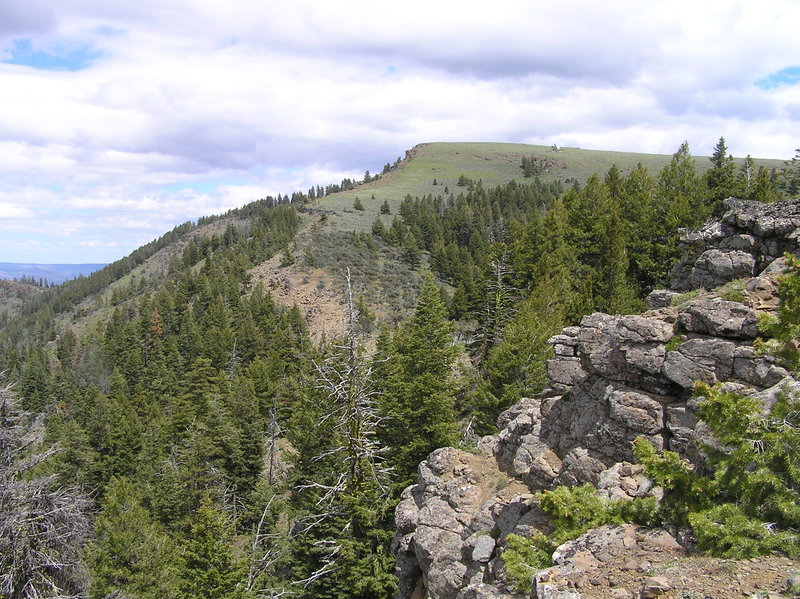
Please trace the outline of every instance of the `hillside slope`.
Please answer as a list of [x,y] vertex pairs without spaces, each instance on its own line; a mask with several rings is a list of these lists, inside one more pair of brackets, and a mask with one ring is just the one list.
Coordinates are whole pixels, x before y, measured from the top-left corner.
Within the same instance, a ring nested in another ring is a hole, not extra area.
[[[409,312],[420,277],[403,265],[398,251],[369,252],[352,244],[351,232],[367,232],[377,218],[389,226],[404,198],[429,196],[445,198],[464,194],[478,182],[485,191],[513,181],[527,182],[522,167],[522,158],[536,160],[539,179],[546,182],[583,183],[593,174],[603,175],[615,164],[624,176],[641,163],[653,175],[670,162],[672,156],[589,150],[503,143],[426,143],[417,145],[375,180],[357,185],[352,189],[311,199],[296,192],[291,198],[301,209],[302,224],[286,258],[254,266],[253,277],[278,291],[276,301],[287,304],[300,303],[313,335],[341,332],[341,318],[337,315],[343,291],[342,275],[347,262],[356,270],[356,291],[374,303],[381,317],[394,321]],[[41,298],[58,317],[58,329],[75,323],[79,328],[108,318],[115,300],[134,301],[144,293],[153,291],[164,282],[171,260],[178,259],[191,238],[201,244],[222,236],[229,226],[247,236],[263,202],[289,201],[289,196],[259,200],[225,214],[200,219],[197,224],[186,223],[87,278],[89,284],[71,282]],[[703,172],[711,165],[706,157],[695,158],[697,173]],[[756,163],[767,168],[781,168],[782,161],[761,159]],[[384,200],[390,206],[390,215],[380,212]],[[364,209],[353,209],[357,197]],[[42,308],[39,304],[26,310],[36,312]],[[313,252],[318,260],[304,260]]]
[[[336,214],[335,225],[346,230],[366,230],[379,213],[380,206],[384,199],[395,209],[406,195],[415,196],[457,194],[465,190],[457,184],[460,177],[481,182],[486,190],[515,180],[522,181],[526,178],[522,168],[522,158],[535,158],[541,167],[540,179],[547,182],[583,183],[593,174],[603,175],[615,164],[623,174],[627,174],[641,164],[652,174],[656,174],[671,161],[672,155],[593,150],[560,146],[555,152],[551,147],[527,144],[476,142],[436,142],[419,144],[406,152],[405,157],[392,169],[373,182],[361,185],[355,189],[334,194],[320,200],[320,205]],[[757,159],[755,163],[768,169],[779,169],[785,165],[783,161],[771,159]],[[703,174],[711,165],[708,157],[698,156],[696,162],[698,173]],[[366,210],[360,214],[351,208],[356,197],[361,200]],[[743,158],[736,158],[737,165],[741,165]]]

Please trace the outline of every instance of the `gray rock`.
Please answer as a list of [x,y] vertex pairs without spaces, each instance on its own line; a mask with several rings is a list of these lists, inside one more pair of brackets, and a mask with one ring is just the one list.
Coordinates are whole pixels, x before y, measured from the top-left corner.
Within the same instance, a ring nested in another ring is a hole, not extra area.
[[613,390],[609,395],[608,402],[610,410],[609,414],[610,418],[623,424],[634,432],[648,434],[654,434],[662,431],[664,417],[661,403],[646,394],[634,391]]
[[580,593],[574,591],[562,590],[555,590],[552,586],[545,584],[541,584],[534,587],[531,597],[538,599],[581,599]]
[[719,298],[710,298],[691,303],[677,318],[678,325],[688,332],[701,333],[719,337],[753,339],[758,335],[756,313],[748,307],[738,302],[726,301]]
[[752,254],[739,250],[732,250],[710,249],[702,253],[695,263],[691,271],[690,281],[693,288],[713,288],[738,278],[751,277],[754,273],[756,262]]
[[[800,224],[800,201],[782,202],[768,205],[730,198],[723,201],[726,212],[720,221],[711,221],[699,229],[680,230],[680,238],[684,253],[681,263],[673,269],[671,287],[676,290],[687,290],[699,287],[712,288],[732,279],[749,276],[748,270],[752,264],[753,272],[760,272],[771,262],[786,252],[797,253],[798,228]],[[750,260],[741,254],[749,254]],[[730,252],[741,252],[737,256]]]
[[679,292],[663,289],[655,289],[645,298],[649,309],[665,308],[670,306],[673,298],[681,294]]
[[733,376],[734,378],[757,387],[771,387],[788,376],[788,371],[774,364],[774,359],[769,356],[759,355],[752,346],[740,346],[735,348]]
[[710,384],[729,378],[733,372],[735,346],[732,342],[714,338],[707,339],[692,339],[680,345],[677,351],[668,352],[662,368],[662,373],[670,380],[686,389],[692,389],[696,381],[700,381]]
[[719,247],[722,249],[730,249],[746,251],[752,251],[756,246],[756,239],[753,235],[745,234],[735,234],[720,240]]
[[457,599],[510,599],[511,595],[508,591],[495,585],[483,583],[477,583],[468,586],[458,593]]
[[491,559],[496,543],[494,539],[487,535],[481,535],[476,539],[472,555],[472,561],[486,563]]
[[587,373],[582,368],[580,359],[576,357],[569,357],[559,356],[547,361],[547,372],[549,379],[550,385],[555,388],[560,386],[564,392],[569,389]]
[[403,534],[413,532],[417,525],[419,517],[419,509],[415,500],[408,493],[409,497],[405,497],[400,501],[395,510],[395,522],[396,530]]
[[641,592],[641,597],[644,599],[651,599],[662,595],[672,589],[670,582],[665,577],[659,576],[657,577],[649,577],[644,580]]

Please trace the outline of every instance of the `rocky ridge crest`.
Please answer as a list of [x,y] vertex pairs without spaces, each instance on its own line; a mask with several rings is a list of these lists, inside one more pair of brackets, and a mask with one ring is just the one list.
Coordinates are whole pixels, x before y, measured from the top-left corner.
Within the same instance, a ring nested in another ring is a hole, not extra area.
[[[513,597],[500,557],[508,534],[530,535],[534,529],[546,529],[548,519],[532,503],[532,491],[589,482],[609,498],[631,498],[652,493],[651,485],[633,461],[631,441],[641,436],[696,463],[702,461],[698,441],[713,442],[696,415],[692,389],[695,382],[722,383],[738,393],[759,396],[767,405],[784,385],[797,386],[790,373],[754,350],[758,312],[776,310],[775,275],[781,271],[783,252],[797,253],[800,233],[800,201],[764,205],[729,198],[724,216],[697,230],[681,230],[684,258],[673,270],[672,289],[654,291],[648,299],[651,310],[641,315],[614,316],[597,312],[583,318],[580,326],[568,327],[550,340],[556,356],[548,362],[549,387],[537,398],[525,398],[499,417],[500,434],[480,440],[478,456],[450,448],[436,450],[420,466],[420,483],[405,490],[396,513],[395,550],[402,598],[465,599]],[[666,532],[652,533],[628,526],[612,530],[597,529],[574,541],[584,549],[560,547],[554,559],[555,567],[536,575],[532,597],[571,599],[594,597],[659,596],[670,589],[644,591],[643,573],[651,569],[653,548],[664,558],[684,555],[682,544]],[[599,567],[618,558],[640,576],[632,589],[618,585],[620,577],[601,577]],[[582,582],[591,586],[590,591],[579,590]]]

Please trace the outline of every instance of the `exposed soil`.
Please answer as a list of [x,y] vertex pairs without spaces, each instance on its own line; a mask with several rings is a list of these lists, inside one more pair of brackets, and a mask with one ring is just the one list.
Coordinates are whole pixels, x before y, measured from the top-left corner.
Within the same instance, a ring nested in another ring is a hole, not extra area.
[[651,596],[666,599],[729,599],[751,597],[785,597],[800,596],[789,592],[788,578],[800,572],[800,560],[793,560],[780,556],[770,556],[749,560],[724,560],[701,556],[691,557],[679,552],[644,550],[638,548],[629,554],[615,559],[593,571],[582,574],[570,580],[567,587],[579,592],[581,599],[617,599],[636,598],[648,596],[644,591],[648,579],[659,578],[666,580],[671,589]]
[[253,285],[261,282],[271,293],[276,302],[285,306],[297,304],[306,321],[311,336],[316,342],[324,335],[330,338],[338,336],[345,332],[346,325],[344,299],[332,289],[333,285],[331,278],[324,270],[317,269],[307,272],[299,272],[293,267],[280,267],[282,258],[280,254],[254,267],[251,271]]

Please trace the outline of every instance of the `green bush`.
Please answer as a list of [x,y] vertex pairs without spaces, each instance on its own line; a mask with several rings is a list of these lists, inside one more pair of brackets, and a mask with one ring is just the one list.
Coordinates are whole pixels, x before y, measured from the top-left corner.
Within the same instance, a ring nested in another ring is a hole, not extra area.
[[683,343],[687,341],[687,337],[684,335],[675,335],[670,338],[665,347],[666,351],[676,351]]
[[696,391],[704,398],[697,412],[723,446],[705,446],[710,472],[703,475],[674,452],[658,452],[643,438],[636,441],[634,451],[637,458],[644,466],[646,475],[665,490],[660,510],[661,519],[667,523],[688,524],[695,530],[700,548],[723,557],[748,557],[778,550],[792,556],[800,554],[800,538],[795,531],[800,530],[800,506],[797,499],[800,486],[800,400],[781,393],[766,416],[759,412],[760,405],[757,401],[699,383]]
[[656,506],[655,498],[629,500],[608,500],[597,496],[595,487],[588,483],[578,487],[561,486],[551,491],[543,491],[536,495],[540,508],[549,514],[552,531],[549,535],[538,533],[530,538],[509,534],[507,546],[502,556],[509,577],[519,592],[529,592],[532,575],[537,571],[552,565],[551,557],[556,548],[563,543],[576,538],[588,530],[607,524],[618,524],[629,522],[651,526],[655,522]]
[[798,346],[798,337],[800,333],[800,260],[791,254],[786,254],[785,258],[789,270],[778,278],[779,311],[777,318],[771,315],[759,314],[758,325],[763,337],[757,341],[757,347],[760,351],[774,355],[782,366],[795,372],[800,366],[800,350]]
[[747,516],[740,507],[730,503],[726,503],[703,511],[689,515],[689,522],[697,535],[699,548],[720,557],[737,559],[748,558],[766,554],[776,550],[785,553],[791,557],[797,557],[800,552],[797,533],[789,531],[775,531],[772,524]]
[[550,544],[542,534],[538,534],[534,537],[529,538],[514,534],[510,534],[507,538],[507,546],[502,555],[507,574],[510,579],[514,584],[514,588],[518,592],[527,594],[531,592],[532,582],[532,576],[541,569],[548,567],[551,563],[551,556],[555,547],[550,548]]

